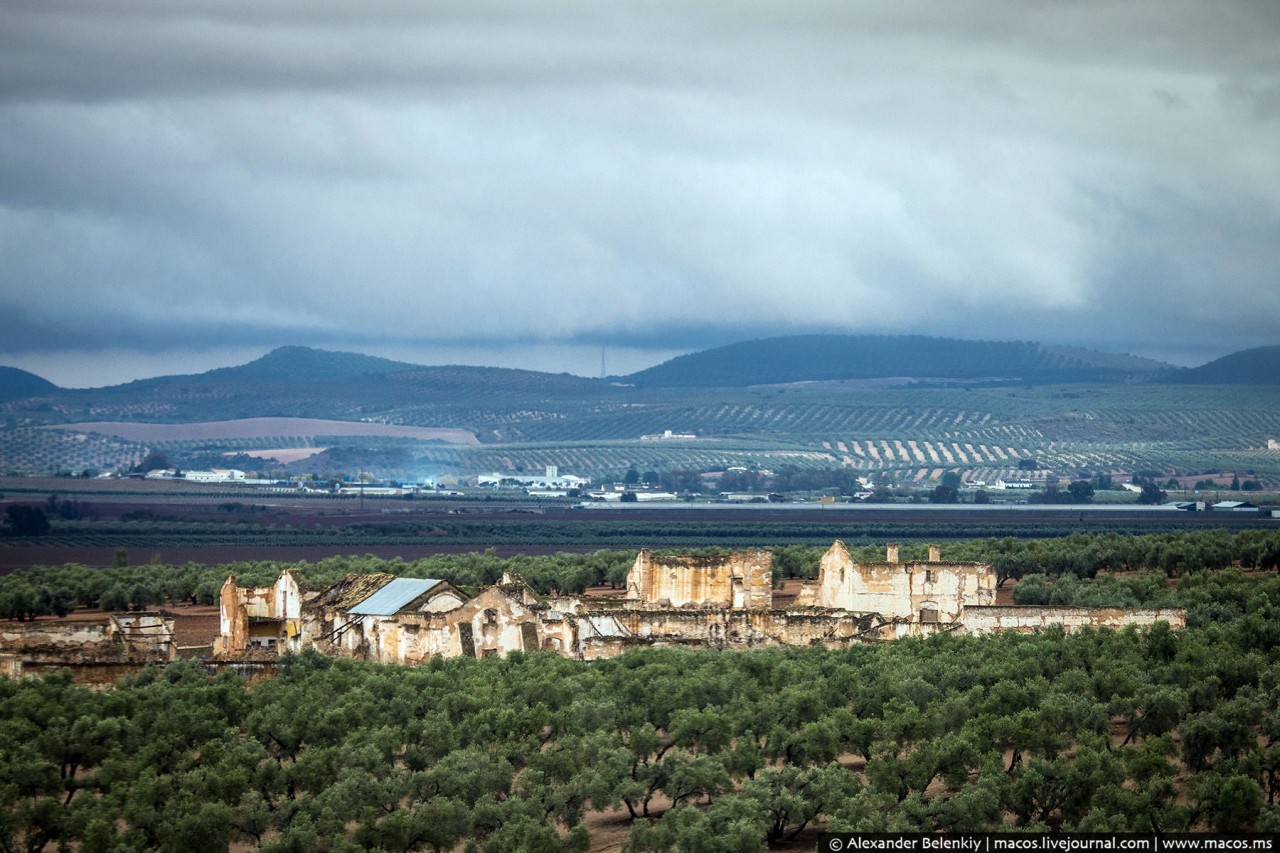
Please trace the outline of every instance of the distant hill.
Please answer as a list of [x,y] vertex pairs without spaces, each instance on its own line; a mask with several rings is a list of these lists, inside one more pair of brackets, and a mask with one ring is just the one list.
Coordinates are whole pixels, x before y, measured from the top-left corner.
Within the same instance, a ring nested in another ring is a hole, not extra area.
[[1161,379],[1166,382],[1184,384],[1228,385],[1250,384],[1255,385],[1269,385],[1280,384],[1280,345],[1245,350],[1230,354],[1201,366],[1178,371]]
[[814,381],[875,379],[897,377],[924,380],[974,381],[986,380],[1036,382],[1126,381],[1154,376],[1173,367],[1153,360],[1064,347],[1052,348],[1029,342],[996,342],[960,340],[920,336],[806,335],[742,342],[681,356],[626,378],[635,385],[649,387],[734,387]]
[[0,402],[26,398],[55,392],[60,390],[56,385],[35,374],[14,367],[0,367]]
[[285,346],[276,349],[258,359],[241,366],[217,369],[202,375],[210,379],[236,377],[299,382],[325,381],[419,369],[418,365],[355,353],[327,351],[301,346]]
[[485,419],[476,412],[494,407],[532,410],[548,399],[574,400],[593,395],[601,382],[574,376],[513,369],[457,366],[423,366],[353,353],[336,352],[293,346],[277,349],[250,363],[191,375],[164,376],[98,389],[57,390],[52,399],[57,411],[69,414],[93,412],[93,418],[164,423],[267,417],[327,418],[356,421],[371,418],[392,423],[419,423],[418,413],[424,406],[433,409],[426,425],[465,426]]

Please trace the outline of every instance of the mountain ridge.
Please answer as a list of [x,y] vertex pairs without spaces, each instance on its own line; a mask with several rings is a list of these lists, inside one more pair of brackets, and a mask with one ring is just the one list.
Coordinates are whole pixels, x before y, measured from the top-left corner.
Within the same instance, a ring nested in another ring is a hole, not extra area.
[[745,341],[683,355],[626,377],[642,387],[735,387],[802,382],[876,379],[898,377],[924,380],[1065,382],[1099,381],[1110,382],[1149,378],[1177,368],[1154,360],[1069,347],[1048,347],[1032,342],[975,341],[912,335],[801,335]]
[[40,406],[73,416],[74,410],[164,420],[277,416],[362,418],[425,406],[448,406],[456,409],[525,408],[535,413],[558,400],[622,400],[628,386],[656,389],[736,388],[803,383],[901,379],[914,383],[971,384],[1038,384],[1183,382],[1280,384],[1280,346],[1244,350],[1195,368],[1179,368],[1148,358],[1030,342],[975,341],[921,336],[801,335],[745,341],[683,355],[634,374],[598,379],[513,368],[421,365],[357,353],[298,346],[283,346],[247,363],[198,373],[157,377],[94,389],[63,389],[34,374],[14,368],[0,368],[0,401],[8,410],[20,410],[24,399],[41,400]]

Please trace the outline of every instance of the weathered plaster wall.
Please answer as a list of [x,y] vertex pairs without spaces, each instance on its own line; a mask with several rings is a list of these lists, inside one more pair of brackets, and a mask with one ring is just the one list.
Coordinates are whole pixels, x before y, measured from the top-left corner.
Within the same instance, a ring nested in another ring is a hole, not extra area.
[[641,551],[628,575],[626,598],[648,604],[666,604],[672,607],[711,607],[737,609],[768,609],[772,604],[772,554],[761,550],[733,552],[726,557],[707,557],[687,555],[657,556],[646,549]]
[[461,606],[465,603],[465,599],[457,595],[450,591],[447,591],[431,597],[421,608],[421,612],[436,613],[448,612]]
[[522,590],[514,589],[514,584],[487,588],[461,607],[446,616],[447,621],[454,627],[453,635],[458,643],[456,654],[467,654],[462,644],[462,633],[457,626],[468,625],[474,657],[502,655],[514,650],[529,651],[541,650],[546,633],[540,619],[546,611],[536,600],[526,599]]
[[449,627],[434,615],[420,614],[402,614],[393,616],[363,616],[341,634],[341,647],[348,655],[386,663],[416,664],[435,656],[452,656]]
[[172,620],[153,613],[106,615],[101,622],[78,622],[44,621],[32,623],[0,623],[0,653],[17,657],[21,669],[45,666],[99,666],[111,664],[127,664],[164,663],[176,658]]
[[1059,625],[1070,631],[1088,627],[1096,628],[1105,627],[1118,628],[1130,625],[1149,627],[1159,621],[1165,621],[1173,628],[1185,628],[1185,610],[1174,608],[1146,608],[1132,609],[1108,607],[1026,606],[979,606],[966,608],[961,631],[972,635],[1004,630],[1026,633]]
[[248,615],[245,609],[241,606],[242,598],[234,575],[229,575],[220,589],[219,600],[220,624],[220,634],[214,644],[214,655],[225,655],[244,651],[248,643]]

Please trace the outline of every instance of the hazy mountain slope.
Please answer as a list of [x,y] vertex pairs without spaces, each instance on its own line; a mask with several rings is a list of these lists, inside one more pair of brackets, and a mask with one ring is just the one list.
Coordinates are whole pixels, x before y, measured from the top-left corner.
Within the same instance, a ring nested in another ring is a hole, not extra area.
[[1280,384],[1280,345],[1239,351],[1197,367],[1179,371],[1163,378],[1166,382],[1184,384],[1231,385],[1248,384],[1260,385],[1269,384]]
[[58,386],[33,373],[13,367],[0,367],[0,401],[14,400],[51,393],[59,390]]
[[546,400],[574,400],[595,395],[602,383],[569,375],[500,368],[449,366],[427,367],[356,354],[287,346],[245,365],[213,370],[202,374],[160,377],[105,388],[61,391],[51,396],[55,417],[42,416],[41,420],[77,420],[88,414],[92,419],[169,422],[233,419],[270,416],[324,418],[344,420],[376,419],[408,424],[463,426],[476,420],[476,409],[539,409]]
[[1170,367],[1154,361],[1072,348],[1047,348],[1036,343],[972,341],[914,336],[863,336],[807,335],[742,342],[682,356],[627,377],[637,385],[653,387],[731,387],[811,381],[869,379],[893,377],[957,380],[1010,380],[1044,382],[1123,381],[1135,375],[1150,375]]

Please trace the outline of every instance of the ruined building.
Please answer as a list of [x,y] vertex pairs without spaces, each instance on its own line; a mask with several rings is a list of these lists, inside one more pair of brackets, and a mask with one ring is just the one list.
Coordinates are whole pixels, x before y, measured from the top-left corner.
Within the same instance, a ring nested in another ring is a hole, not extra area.
[[944,562],[936,545],[925,561],[899,562],[897,546],[890,545],[884,562],[858,563],[838,540],[822,558],[817,580],[804,585],[794,606],[773,607],[771,555],[766,551],[740,551],[724,557],[660,556],[641,550],[628,576],[624,593],[610,596],[540,596],[511,573],[471,598],[441,580],[398,578],[383,574],[351,576],[309,597],[299,598],[293,576],[287,573],[273,587],[239,591],[231,578],[223,589],[223,633],[215,654],[226,660],[312,646],[322,653],[413,665],[435,656],[483,657],[517,651],[548,651],[584,661],[612,656],[639,645],[674,645],[739,648],[778,645],[844,645],[940,632],[983,633],[995,630],[1031,631],[1054,625],[1072,628],[1153,624],[1160,619],[1180,628],[1186,621],[1183,610],[996,606],[994,570],[984,564]]
[[898,545],[889,544],[885,562],[856,564],[845,544],[837,540],[822,557],[816,583],[804,585],[796,601],[796,605],[877,613],[884,621],[900,625],[949,625],[959,622],[966,608],[994,604],[997,573],[986,564],[942,562],[939,546],[931,544],[927,561],[900,563]]
[[301,650],[301,591],[292,572],[285,570],[271,587],[244,588],[238,587],[235,576],[230,574],[220,590],[220,635],[214,646],[214,656],[228,656],[233,653],[257,651],[272,657],[285,650],[297,651]]
[[69,666],[77,683],[108,684],[148,663],[164,664],[177,658],[173,619],[151,612],[104,615],[98,621],[39,621],[31,623],[0,623],[0,675],[15,677],[44,674]]
[[772,604],[772,557],[770,552],[762,550],[733,552],[726,557],[681,555],[659,556],[643,548],[628,575],[626,597],[630,601],[641,601],[658,606],[745,609],[769,609]]
[[540,618],[545,610],[523,583],[509,581],[486,589],[472,598],[441,580],[396,578],[387,575],[351,576],[322,592],[303,607],[303,630],[309,644],[324,652],[386,662],[417,663],[435,656],[486,656],[518,649],[531,651],[543,648],[547,629]]

